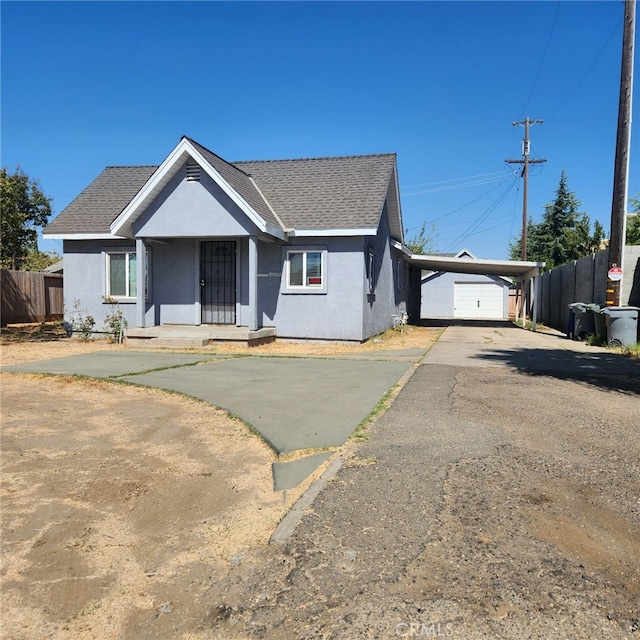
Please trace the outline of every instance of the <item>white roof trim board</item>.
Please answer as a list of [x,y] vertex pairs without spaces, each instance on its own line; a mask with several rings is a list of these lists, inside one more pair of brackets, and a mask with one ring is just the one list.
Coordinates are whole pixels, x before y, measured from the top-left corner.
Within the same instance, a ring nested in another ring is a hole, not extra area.
[[376,235],[378,231],[376,228],[352,229],[347,228],[345,229],[288,229],[288,237],[343,237],[366,236]]
[[58,240],[100,240],[104,239],[127,240],[131,241],[130,237],[123,235],[115,235],[111,233],[90,233],[92,232],[84,233],[57,233],[49,234],[45,232],[43,234],[47,239]]

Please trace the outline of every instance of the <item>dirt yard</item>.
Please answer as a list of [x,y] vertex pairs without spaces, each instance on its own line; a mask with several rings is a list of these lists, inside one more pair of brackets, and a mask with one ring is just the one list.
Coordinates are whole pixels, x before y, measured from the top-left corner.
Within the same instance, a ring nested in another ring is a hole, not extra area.
[[[2,637],[14,640],[47,638],[73,640],[156,637],[158,618],[170,619],[171,638],[211,638],[189,622],[196,616],[193,602],[213,590],[250,550],[266,546],[272,530],[315,476],[293,491],[274,492],[272,485],[270,449],[241,422],[204,403],[152,389],[69,378],[2,373],[1,377],[2,415]],[[69,339],[53,327],[27,327],[2,333],[2,365],[6,365],[100,350],[127,348],[102,342],[84,343]],[[439,335],[435,329],[408,327],[401,331],[392,331],[362,346],[276,343],[251,349],[256,354],[327,355],[428,347]]]

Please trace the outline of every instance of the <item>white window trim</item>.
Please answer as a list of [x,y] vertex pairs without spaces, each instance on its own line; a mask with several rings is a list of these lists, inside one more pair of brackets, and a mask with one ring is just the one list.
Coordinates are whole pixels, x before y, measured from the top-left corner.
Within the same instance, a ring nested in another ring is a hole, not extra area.
[[[103,263],[105,271],[105,293],[103,297],[125,303],[136,302],[138,296],[124,295],[115,295],[111,294],[111,282],[110,255],[137,255],[136,248],[107,248],[103,250]],[[150,257],[150,248],[145,251],[146,266],[145,275],[145,299],[148,299],[150,294],[150,275],[149,271]],[[125,261],[125,287],[128,288],[130,281],[130,258]],[[133,276],[137,279],[137,274]]]
[[[327,294],[328,265],[328,251],[326,246],[288,246],[283,248],[283,258],[284,264],[282,280],[281,292],[288,294]],[[290,264],[289,255],[296,253],[304,254],[304,260],[306,266],[306,253],[321,253],[321,285],[289,285],[289,272]]]

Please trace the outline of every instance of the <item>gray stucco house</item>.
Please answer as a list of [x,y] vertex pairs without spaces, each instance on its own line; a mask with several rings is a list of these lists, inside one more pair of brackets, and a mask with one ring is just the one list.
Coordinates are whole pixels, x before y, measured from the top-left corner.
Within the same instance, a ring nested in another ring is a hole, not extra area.
[[[509,291],[511,280],[503,276],[443,271],[424,271],[421,280],[421,318],[427,318],[493,319],[503,320],[509,318]],[[452,259],[473,261],[477,260],[476,256],[465,248],[456,254],[445,254]]]
[[44,236],[63,240],[65,284],[65,307],[69,313],[77,299],[80,308],[95,318],[99,329],[109,309],[105,297],[118,300],[131,330],[163,326],[234,326],[283,338],[362,341],[391,327],[395,316],[406,313],[418,316],[420,270],[409,263],[409,253],[404,244],[395,154],[229,163],[193,140],[184,136],[159,166],[109,166],[46,227]]

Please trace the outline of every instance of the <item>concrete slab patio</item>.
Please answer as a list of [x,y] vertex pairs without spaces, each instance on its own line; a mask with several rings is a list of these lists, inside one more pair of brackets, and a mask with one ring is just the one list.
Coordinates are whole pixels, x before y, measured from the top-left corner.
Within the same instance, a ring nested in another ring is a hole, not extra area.
[[3,367],[3,371],[30,373],[44,373],[64,375],[75,375],[99,378],[114,378],[139,372],[194,365],[203,362],[222,358],[216,355],[154,352],[128,351],[98,352],[37,361],[22,364]]
[[358,360],[295,358],[248,357],[231,360],[204,363],[196,367],[157,371],[123,378],[129,382],[185,393],[231,411],[253,426],[279,454],[298,450],[341,446],[358,425],[372,410],[383,395],[394,386],[411,365],[407,362]]
[[[137,351],[99,352],[40,361],[5,367],[4,371],[84,376],[122,380],[129,383],[180,392],[228,410],[255,428],[278,454],[310,450],[332,450],[342,445],[382,398],[424,354],[426,350],[413,349],[390,353],[369,353],[365,359],[344,358],[243,357],[209,354]],[[274,484],[277,490],[295,487],[331,455],[331,451],[313,454],[290,461],[278,461],[274,466]]]

